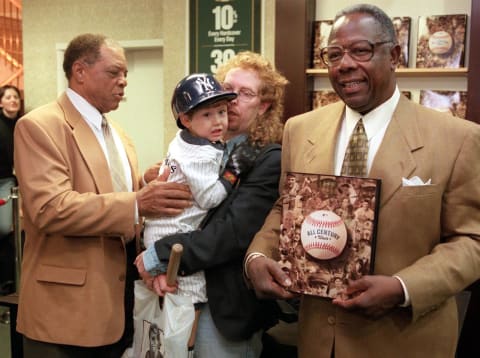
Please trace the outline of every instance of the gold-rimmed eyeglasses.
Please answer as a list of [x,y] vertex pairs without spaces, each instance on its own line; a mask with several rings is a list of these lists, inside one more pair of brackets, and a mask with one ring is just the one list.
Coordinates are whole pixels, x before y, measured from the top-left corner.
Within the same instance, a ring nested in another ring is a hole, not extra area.
[[259,95],[255,93],[251,90],[247,88],[241,88],[238,90],[234,90],[233,87],[227,84],[223,84],[223,87],[225,91],[229,91],[237,93],[237,100],[243,102],[249,102],[253,100],[254,98],[258,96]]
[[348,48],[338,45],[333,45],[327,46],[321,49],[320,54],[323,62],[328,66],[334,66],[338,65],[344,56],[347,52],[352,59],[359,62],[366,62],[372,59],[373,55],[374,55],[375,47],[381,45],[394,42],[390,40],[386,41],[382,41],[373,43],[367,40],[361,40],[351,43]]

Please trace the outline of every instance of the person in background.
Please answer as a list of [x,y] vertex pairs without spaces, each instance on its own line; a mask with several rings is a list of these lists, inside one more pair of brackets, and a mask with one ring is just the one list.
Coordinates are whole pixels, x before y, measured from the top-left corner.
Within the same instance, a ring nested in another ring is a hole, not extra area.
[[33,110],[19,120],[14,133],[15,165],[23,205],[25,238],[18,310],[17,329],[24,337],[24,357],[120,357],[133,341],[133,281],[136,277],[134,262],[139,244],[139,226],[143,216],[175,216],[191,205],[191,193],[185,185],[155,180],[139,190],[140,178],[137,171],[137,160],[132,142],[122,130],[104,114],[117,109],[124,95],[127,84],[127,64],[124,51],[117,42],[100,34],[82,34],[71,40],[65,52],[63,66],[68,82],[68,89],[55,101]]
[[[231,152],[235,145],[246,143],[258,150],[254,165],[239,182],[220,206],[210,211],[199,230],[165,237],[143,253],[137,265],[140,272],[144,270],[158,281],[157,293],[161,295],[172,290],[166,283],[165,275],[157,272],[166,272],[171,246],[180,242],[184,248],[180,266],[180,275],[187,275],[201,270],[205,272],[208,303],[202,309],[199,320],[195,348],[195,356],[200,358],[221,357],[259,357],[262,349],[262,331],[276,323],[277,307],[275,302],[259,301],[252,290],[247,288],[242,275],[243,256],[255,233],[261,226],[267,214],[278,197],[278,184],[280,169],[280,147],[283,125],[282,121],[284,92],[287,81],[262,55],[247,51],[239,53],[219,68],[216,77],[223,85],[224,90],[237,93],[237,98],[229,102],[228,109],[227,151]],[[157,175],[158,170],[153,169],[144,174],[146,181]],[[160,265],[164,268],[160,271],[152,269]]]
[[[13,149],[14,151],[13,136],[14,128],[18,119],[22,114],[21,94],[18,88],[12,85],[5,85],[0,88],[0,198],[7,202],[0,206],[0,295],[6,295],[15,291],[15,239],[13,233],[13,212],[11,200],[6,200],[11,193],[11,189],[17,185],[16,179],[13,168]],[[7,316],[3,320],[8,320]]]
[[[455,295],[480,277],[480,163],[477,159],[480,152],[480,126],[424,107],[409,100],[400,94],[395,77],[400,51],[390,17],[376,6],[360,4],[342,10],[335,18],[327,46],[321,50],[322,59],[328,67],[330,82],[342,101],[289,119],[285,128],[282,153],[282,184],[288,171],[334,174],[340,175],[350,134],[357,128],[357,133],[365,132],[368,144],[365,176],[382,179],[374,269],[372,274],[349,282],[345,292],[348,296],[331,300],[306,295],[301,298],[299,317],[299,356],[327,358],[421,357],[454,357],[458,335],[457,309]],[[281,205],[276,204],[249,248],[245,260],[245,272],[260,298],[288,298],[292,295],[288,290],[291,281],[277,263]]]

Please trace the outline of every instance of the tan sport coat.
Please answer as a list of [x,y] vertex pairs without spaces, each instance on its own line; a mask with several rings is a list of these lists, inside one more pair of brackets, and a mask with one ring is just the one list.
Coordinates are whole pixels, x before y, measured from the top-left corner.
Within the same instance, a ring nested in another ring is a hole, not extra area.
[[[124,300],[126,265],[126,256],[122,236],[131,238],[135,236],[135,193],[114,193],[107,161],[93,132],[66,96],[62,94],[58,100],[32,111],[19,120],[15,133],[15,167],[23,200],[24,228],[26,235],[22,266],[17,330],[31,339],[55,343],[84,346],[98,346],[117,342],[124,330]],[[122,139],[131,167],[134,190],[138,189],[137,161],[133,145],[120,128],[115,127]]]
[[[299,355],[304,358],[329,358],[334,345],[335,358],[436,357],[454,357],[457,338],[457,311],[453,296],[480,277],[480,125],[427,109],[406,99],[402,96],[373,163],[369,176],[382,179],[379,220],[374,270],[375,274],[400,276],[404,282],[411,299],[411,308],[398,308],[379,320],[371,320],[357,313],[335,307],[326,299],[303,296],[299,318]],[[341,101],[335,104],[289,119],[285,129],[282,154],[282,187],[286,171],[333,174],[334,170],[335,143],[341,123],[344,105]],[[249,248],[248,252],[264,252],[268,257],[279,258],[277,253],[281,203],[279,200]],[[424,181],[431,179],[432,186],[402,187],[402,177],[409,178],[417,175]]]

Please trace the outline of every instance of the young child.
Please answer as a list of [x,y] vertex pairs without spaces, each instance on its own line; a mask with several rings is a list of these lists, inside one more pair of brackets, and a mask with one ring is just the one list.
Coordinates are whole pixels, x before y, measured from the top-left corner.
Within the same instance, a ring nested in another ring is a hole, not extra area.
[[[224,91],[222,87],[214,77],[208,74],[192,74],[181,80],[175,88],[172,99],[172,110],[177,124],[180,129],[169,145],[167,156],[159,172],[163,172],[165,165],[170,172],[168,180],[188,184],[194,199],[194,204],[180,215],[174,217],[154,218],[147,218],[145,222],[144,237],[144,245],[148,248],[163,237],[180,232],[189,232],[197,229],[208,210],[220,204],[231,190],[241,172],[249,167],[245,160],[231,160],[239,150],[234,149],[222,173],[221,167],[224,161],[224,136],[228,127],[227,103],[237,97],[235,92]],[[205,273],[201,271],[188,276],[178,277],[178,294],[191,296],[196,310],[196,319],[199,316],[201,304],[207,302]],[[193,349],[196,321],[189,343],[189,350]]]

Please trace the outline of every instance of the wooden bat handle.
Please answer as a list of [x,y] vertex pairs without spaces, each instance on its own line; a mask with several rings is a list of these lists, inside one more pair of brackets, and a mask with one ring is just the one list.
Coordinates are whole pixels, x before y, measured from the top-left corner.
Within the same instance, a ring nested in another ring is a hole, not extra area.
[[177,243],[172,246],[169,262],[167,269],[167,283],[170,287],[171,286],[175,285],[178,271],[180,263],[181,256],[183,252],[183,247],[182,245]]

